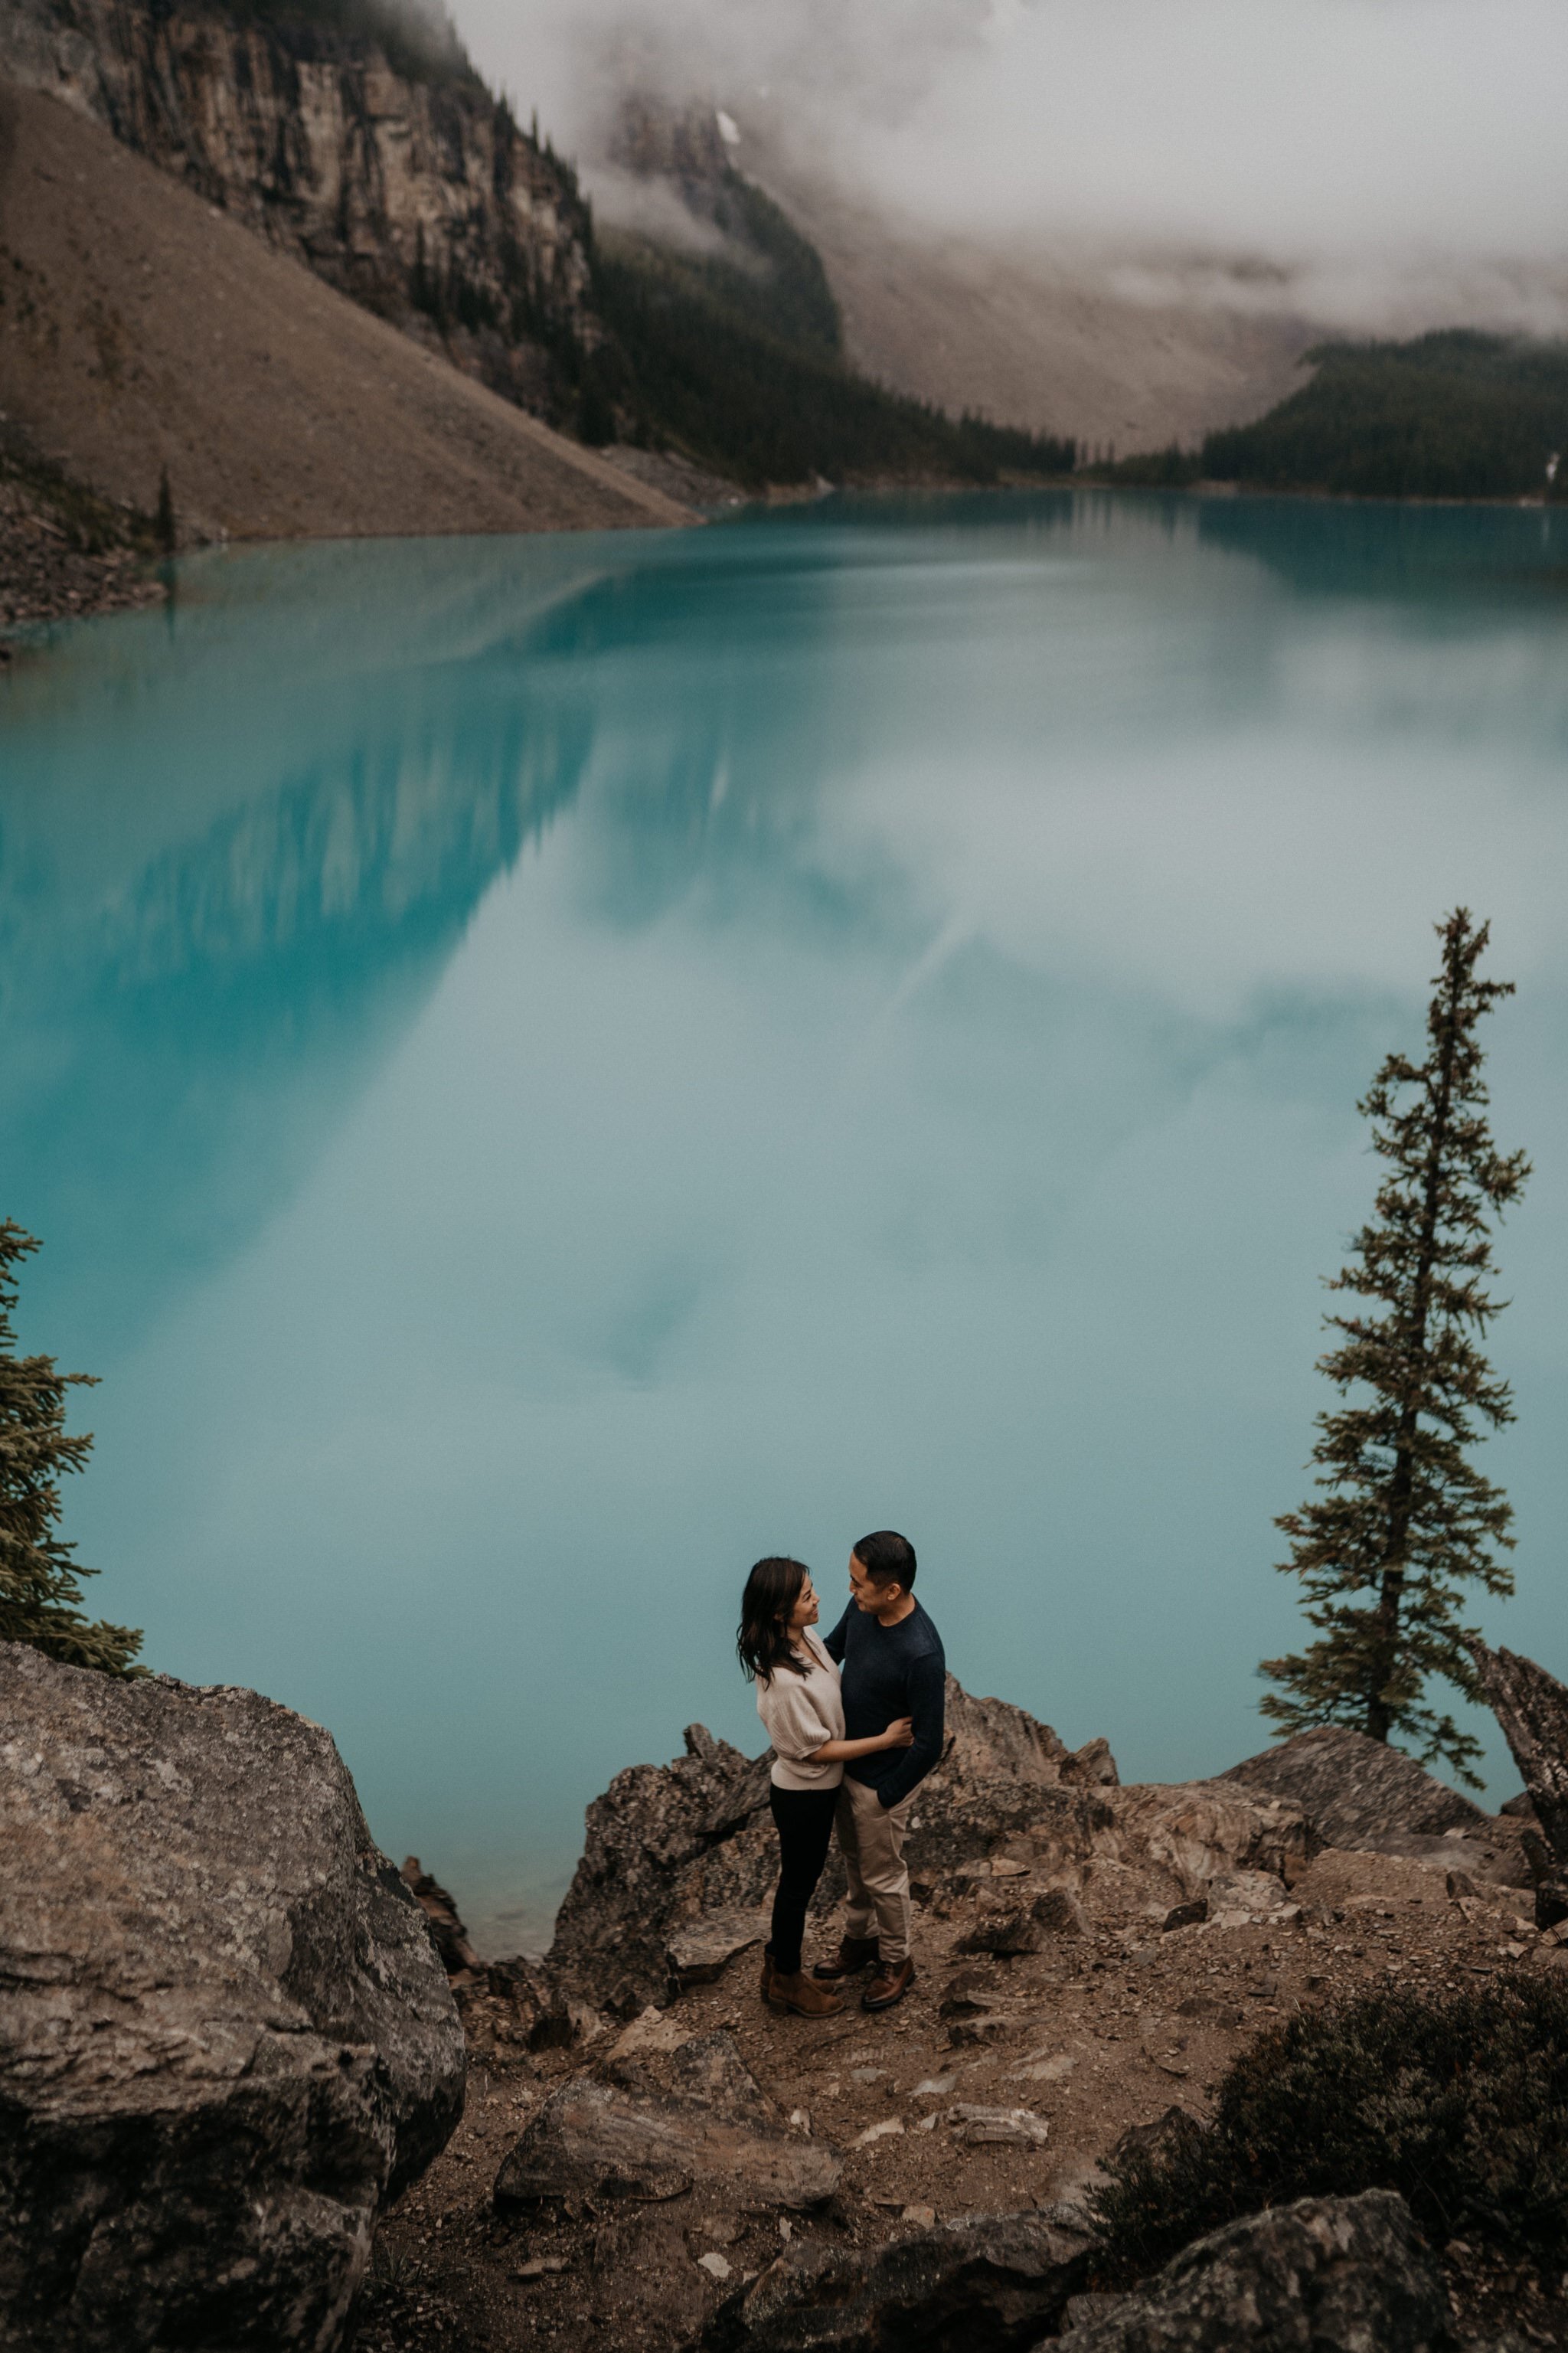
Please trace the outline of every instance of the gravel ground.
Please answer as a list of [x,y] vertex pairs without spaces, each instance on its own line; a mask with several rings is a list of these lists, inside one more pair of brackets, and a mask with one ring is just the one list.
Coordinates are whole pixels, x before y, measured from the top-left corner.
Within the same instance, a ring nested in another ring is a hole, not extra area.
[[[728,2027],[764,2092],[845,2155],[841,2186],[825,2209],[789,2221],[794,2233],[837,2246],[871,2246],[927,2221],[1026,2207],[1080,2195],[1097,2162],[1130,2126],[1151,2123],[1175,2103],[1202,2116],[1217,2077],[1258,2030],[1309,2005],[1394,1983],[1431,1990],[1484,1982],[1500,1969],[1568,1967],[1568,1951],[1532,1928],[1528,1894],[1500,1887],[1451,1898],[1442,1871],[1390,1856],[1327,1852],[1291,1892],[1299,1911],[1287,1924],[1205,1925],[1164,1933],[1144,1914],[1097,1919],[1087,1936],[1052,1938],[1044,1952],[1014,1959],[959,1957],[952,1948],[976,1915],[977,1893],[943,1886],[920,1916],[921,1978],[901,2007],[874,2017],[854,2005],[823,2023],[773,2016],[756,2000],[754,1951],[672,2007],[691,2034]],[[500,2160],[531,2112],[560,2081],[611,2049],[616,2028],[586,2049],[528,2056],[498,2044],[474,2059],[466,2116],[447,2152],[384,2221],[357,2336],[358,2353],[508,2353],[554,2343],[627,2353],[674,2353],[731,2287],[778,2253],[784,2228],[778,2214],[746,2211],[704,2189],[662,2204],[521,2218],[494,2210],[489,2192]],[[1529,2343],[1568,2347],[1568,2320],[1556,2281],[1539,2282],[1456,2247],[1447,2268],[1466,2329],[1494,2334],[1508,2324]],[[918,2128],[956,2101],[1028,2108],[1049,2127],[1044,2148],[963,2147],[946,2121]]]

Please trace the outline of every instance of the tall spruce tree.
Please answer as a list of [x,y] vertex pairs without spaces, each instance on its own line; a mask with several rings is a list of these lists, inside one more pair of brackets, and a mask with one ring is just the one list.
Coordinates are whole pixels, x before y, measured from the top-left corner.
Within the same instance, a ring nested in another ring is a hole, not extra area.
[[1351,1262],[1328,1286],[1371,1303],[1365,1311],[1325,1319],[1341,1338],[1319,1362],[1347,1402],[1320,1416],[1313,1455],[1321,1497],[1279,1519],[1293,1547],[1281,1570],[1302,1579],[1305,1614],[1321,1637],[1299,1654],[1262,1662],[1280,1689],[1261,1703],[1284,1735],[1323,1724],[1351,1725],[1384,1743],[1399,1735],[1426,1759],[1443,1758],[1472,1787],[1480,1744],[1426,1703],[1428,1679],[1442,1679],[1472,1701],[1482,1697],[1459,1618],[1467,1586],[1504,1597],[1513,1591],[1512,1573],[1497,1556],[1513,1547],[1508,1498],[1477,1472],[1467,1451],[1513,1417],[1510,1386],[1493,1376],[1479,1345],[1501,1305],[1482,1285],[1492,1271],[1489,1223],[1521,1195],[1531,1169],[1523,1152],[1500,1155],[1489,1134],[1478,1024],[1513,987],[1477,977],[1490,930],[1460,907],[1436,927],[1444,950],[1427,1018],[1427,1055],[1420,1064],[1392,1053],[1358,1108],[1373,1124],[1373,1146],[1389,1166]]
[[58,1374],[50,1356],[17,1356],[12,1318],[18,1294],[15,1269],[39,1243],[11,1219],[0,1219],[0,1640],[26,1642],[65,1662],[121,1674],[131,1672],[142,1639],[139,1631],[87,1618],[80,1608],[79,1577],[94,1574],[73,1560],[74,1547],[55,1534],[60,1514],[58,1478],[82,1468],[92,1443],[90,1435],[67,1436],[64,1425],[68,1389],[92,1384],[92,1376]]

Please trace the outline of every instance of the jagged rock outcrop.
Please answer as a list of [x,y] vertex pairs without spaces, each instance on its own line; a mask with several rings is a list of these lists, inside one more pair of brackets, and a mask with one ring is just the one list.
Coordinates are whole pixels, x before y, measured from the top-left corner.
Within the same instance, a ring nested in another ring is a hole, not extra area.
[[425,335],[491,387],[544,414],[563,406],[547,349],[563,342],[591,348],[600,333],[590,305],[590,224],[573,174],[491,97],[440,24],[394,36],[376,41],[342,28],[337,10],[231,13],[196,0],[11,0],[0,16],[0,73],[58,97],[364,304]]
[[1126,2296],[1086,2299],[1083,2318],[1071,2309],[1068,2331],[1058,2339],[1062,2353],[1449,2353],[1455,2344],[1444,2281],[1402,2198],[1375,2189],[1352,2198],[1302,2200],[1236,2221],[1190,2245],[1160,2273]]
[[[1160,1911],[1202,1894],[1216,1874],[1241,1870],[1288,1881],[1305,1867],[1310,1847],[1303,1815],[1290,1801],[1218,1783],[1121,1788],[1103,1739],[1069,1752],[1051,1728],[1009,1703],[972,1695],[949,1678],[944,1757],[915,1796],[906,1852],[920,1901],[977,1901],[976,1951],[1037,1950],[1042,1936],[1081,1927],[1079,1899],[1095,1907],[1097,1875],[1110,1903],[1124,1902],[1131,1883],[1141,1901]],[[752,1759],[696,1725],[686,1732],[686,1754],[669,1766],[629,1767],[588,1810],[584,1854],[560,1912],[547,1967],[560,1984],[624,2018],[697,1980],[716,1926],[731,1955],[754,1941],[777,1874],[777,1842],[767,1809],[769,1756]],[[818,1890],[817,1910],[828,1910],[842,1892],[841,1866],[832,1862]]]
[[1568,1688],[1528,1658],[1473,1638],[1469,1645],[1484,1689],[1524,1783],[1535,1819],[1557,1865],[1568,1870]]
[[[767,1808],[771,1752],[752,1760],[698,1725],[686,1730],[686,1754],[668,1767],[637,1766],[620,1773],[588,1810],[584,1856],[559,1914],[549,1962],[552,1973],[601,2006],[625,2016],[668,1997],[681,1967],[672,1956],[682,1932],[720,1915],[752,1915],[771,1895],[777,1871],[776,1840]],[[1108,1800],[1116,1770],[1103,1740],[1070,1753],[1051,1729],[1006,1702],[975,1698],[949,1678],[944,1759],[917,1793],[908,1848],[911,1872],[921,1882],[983,1859],[1009,1841],[1026,1841],[1040,1864],[1080,1861],[1115,1821]],[[842,1889],[841,1873],[831,1866],[819,1892],[819,1905],[831,1905]],[[742,1921],[735,1950],[752,1934]]]
[[1525,1784],[1530,1815],[1520,1815],[1521,1841],[1535,1884],[1535,1915],[1538,1927],[1551,1928],[1568,1917],[1568,1690],[1532,1661],[1501,1648],[1494,1651],[1477,1636],[1468,1642],[1484,1688]]
[[176,2344],[197,2353],[290,2344],[332,2353],[367,2264],[374,2214],[442,2148],[462,2110],[465,2061],[457,2014],[422,1912],[368,1833],[349,1777],[327,1733],[250,1691],[190,1688],[164,1678],[121,1682],[0,1645],[0,1970],[6,1990],[0,2058],[0,2343],[25,2353],[129,2353]]
[[700,2181],[717,2185],[745,2206],[805,2210],[823,2203],[838,2185],[841,2165],[834,2150],[788,2125],[746,2069],[731,2034],[721,2032],[687,2040],[660,2068],[655,2052],[611,2063],[607,2077],[584,2072],[560,2087],[531,2120],[503,2161],[494,2185],[494,2200],[502,2207],[611,2199],[655,2202],[681,2196]]
[[940,2226],[902,2238],[871,2255],[805,2246],[788,2251],[721,2306],[700,2338],[701,2353],[889,2353],[893,2347],[917,2353],[1021,2353],[1053,2327],[1086,2274],[1089,2239],[1036,2211],[978,2218]]
[[1480,1834],[1491,1827],[1488,1817],[1468,1799],[1435,1778],[1405,1754],[1346,1726],[1317,1726],[1242,1762],[1217,1778],[1283,1798],[1299,1806],[1310,1820],[1317,1844],[1354,1850],[1379,1846],[1392,1837],[1437,1837],[1454,1830]]

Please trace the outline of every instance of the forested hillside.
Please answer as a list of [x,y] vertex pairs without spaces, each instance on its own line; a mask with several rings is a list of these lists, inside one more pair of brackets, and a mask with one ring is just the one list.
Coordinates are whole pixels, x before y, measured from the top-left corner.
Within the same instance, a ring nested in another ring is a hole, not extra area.
[[1128,459],[1110,471],[1121,482],[1177,485],[1205,479],[1260,490],[1314,491],[1350,496],[1448,498],[1564,497],[1568,455],[1568,345],[1452,329],[1405,343],[1324,343],[1307,354],[1317,369],[1312,381],[1255,424],[1210,434],[1196,453],[1172,450]]
[[614,343],[595,360],[607,396],[605,415],[626,410],[637,438],[664,439],[748,486],[896,479],[989,483],[1009,476],[1046,478],[1072,470],[1074,444],[971,418],[952,420],[934,408],[888,391],[852,372],[828,343],[797,284],[787,283],[775,319],[769,319],[768,283],[713,261],[692,261],[637,240],[616,239],[604,243],[595,258],[595,293]]

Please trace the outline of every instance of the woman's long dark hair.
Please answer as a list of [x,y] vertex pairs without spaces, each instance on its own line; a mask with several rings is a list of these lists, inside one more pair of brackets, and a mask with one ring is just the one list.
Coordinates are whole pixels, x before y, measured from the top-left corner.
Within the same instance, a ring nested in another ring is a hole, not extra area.
[[811,1666],[793,1650],[788,1624],[809,1571],[802,1562],[785,1556],[768,1556],[757,1561],[749,1573],[742,1599],[742,1617],[736,1638],[737,1654],[747,1676],[768,1685],[781,1667],[788,1667],[804,1678]]

